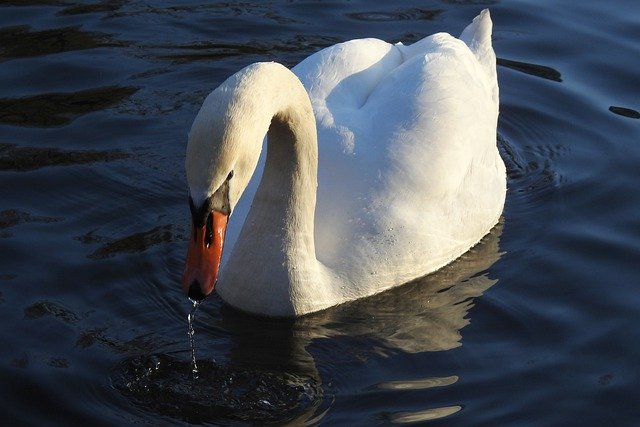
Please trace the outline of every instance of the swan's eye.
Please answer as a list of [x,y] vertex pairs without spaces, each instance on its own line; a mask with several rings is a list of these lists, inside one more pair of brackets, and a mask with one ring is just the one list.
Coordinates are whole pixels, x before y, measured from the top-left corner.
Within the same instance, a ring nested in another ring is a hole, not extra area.
[[213,241],[213,223],[212,225],[213,219],[211,212],[207,217],[206,224],[205,237],[204,235],[206,247],[208,248],[212,245]]
[[232,172],[231,170],[226,180],[228,181],[233,177],[234,173],[233,169]]

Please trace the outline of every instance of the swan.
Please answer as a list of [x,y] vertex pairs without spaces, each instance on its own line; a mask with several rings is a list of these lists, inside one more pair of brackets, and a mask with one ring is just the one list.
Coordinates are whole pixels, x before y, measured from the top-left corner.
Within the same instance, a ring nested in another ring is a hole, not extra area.
[[[373,38],[348,41],[324,49],[308,57],[291,70],[275,62],[254,63],[235,73],[206,97],[189,131],[185,162],[192,226],[182,286],[191,299],[200,300],[215,290],[227,304],[253,314],[283,317],[299,316],[384,291],[440,269],[473,247],[498,223],[504,205],[506,190],[506,171],[496,145],[498,94],[495,54],[491,44],[492,23],[488,9],[483,11],[465,28],[459,39],[445,33],[433,34],[411,45],[391,44]],[[222,271],[220,264],[228,220],[256,168],[266,135],[266,158],[262,177],[239,236]]]

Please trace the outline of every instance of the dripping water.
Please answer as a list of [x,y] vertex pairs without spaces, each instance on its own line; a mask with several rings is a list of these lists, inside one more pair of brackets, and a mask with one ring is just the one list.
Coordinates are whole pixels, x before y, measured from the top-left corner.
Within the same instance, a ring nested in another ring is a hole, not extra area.
[[188,319],[188,333],[190,342],[191,356],[191,370],[193,379],[197,379],[199,375],[198,372],[198,368],[196,362],[195,348],[194,337],[194,330],[193,326],[194,320],[195,315],[201,303],[200,301],[191,300],[193,304],[193,306],[190,312],[187,317]]

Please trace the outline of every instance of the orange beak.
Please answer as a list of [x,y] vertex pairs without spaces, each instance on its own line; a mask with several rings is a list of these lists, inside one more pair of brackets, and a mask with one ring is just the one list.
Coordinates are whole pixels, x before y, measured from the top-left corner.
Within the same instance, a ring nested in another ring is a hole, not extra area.
[[184,273],[182,283],[183,290],[192,300],[201,300],[213,292],[218,277],[224,241],[228,219],[228,215],[213,209],[202,227],[196,227],[193,223]]

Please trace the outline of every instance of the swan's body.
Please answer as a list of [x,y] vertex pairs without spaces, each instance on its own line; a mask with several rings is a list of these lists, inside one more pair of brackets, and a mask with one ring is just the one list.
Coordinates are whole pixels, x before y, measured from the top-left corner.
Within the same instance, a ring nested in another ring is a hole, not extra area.
[[[187,175],[194,212],[230,213],[256,168],[264,136],[268,133],[267,156],[264,173],[239,238],[216,287],[221,297],[233,306],[252,313],[276,316],[300,315],[382,291],[442,268],[472,247],[499,221],[506,193],[505,168],[496,146],[498,94],[489,12],[484,11],[465,30],[459,40],[445,33],[434,34],[410,46],[393,45],[374,39],[355,40],[326,48],[303,61],[291,71],[276,63],[254,63],[234,75],[208,96],[192,126],[187,153]],[[204,294],[213,290],[186,269],[185,288],[199,282]]]

